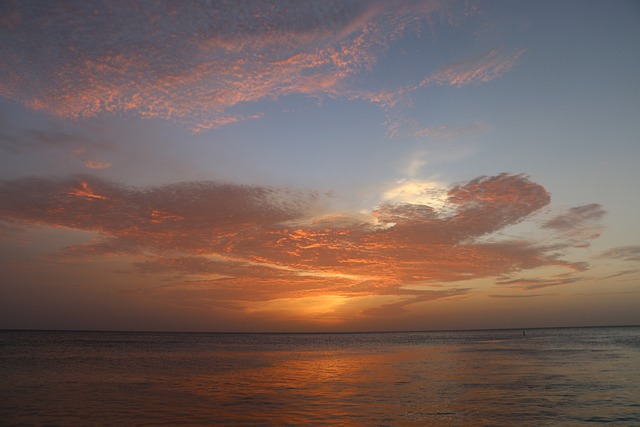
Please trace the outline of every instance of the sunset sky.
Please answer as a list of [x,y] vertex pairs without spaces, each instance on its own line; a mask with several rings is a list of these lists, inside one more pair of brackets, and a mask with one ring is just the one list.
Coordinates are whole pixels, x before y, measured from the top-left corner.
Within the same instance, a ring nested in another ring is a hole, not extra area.
[[202,331],[375,331],[640,324],[640,4],[636,1],[213,1],[15,1],[0,4],[0,328]]

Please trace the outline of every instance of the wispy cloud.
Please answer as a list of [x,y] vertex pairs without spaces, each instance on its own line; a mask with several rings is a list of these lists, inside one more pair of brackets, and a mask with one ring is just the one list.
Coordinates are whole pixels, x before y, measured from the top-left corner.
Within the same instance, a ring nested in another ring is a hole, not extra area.
[[86,160],[88,161],[84,161],[84,165],[89,169],[98,170],[107,169],[112,167],[112,164],[108,162],[95,161],[91,160]]
[[563,231],[574,230],[583,226],[588,223],[602,219],[607,212],[599,204],[590,204],[587,205],[569,208],[567,212],[559,215],[545,222],[543,226],[545,228],[550,228]]
[[[138,273],[163,275],[174,284],[143,291],[158,296],[171,293],[173,301],[179,301],[175,294],[183,292],[183,299],[193,304],[194,294],[208,296],[205,300],[227,301],[240,310],[251,301],[331,295],[347,298],[378,296],[393,300],[364,310],[365,314],[398,312],[417,302],[463,295],[469,290],[454,287],[454,282],[478,278],[498,276],[549,265],[576,268],[573,264],[559,259],[557,250],[526,241],[502,241],[488,243],[481,238],[523,220],[549,203],[549,195],[543,187],[520,175],[501,174],[454,185],[447,190],[443,208],[438,210],[427,204],[405,203],[386,203],[367,215],[328,215],[322,197],[312,193],[256,186],[244,186],[212,182],[194,182],[147,188],[131,188],[89,176],[79,176],[67,179],[27,178],[1,182],[0,187],[0,215],[12,223],[66,228],[95,232],[98,240],[69,248],[56,255],[67,261],[108,255],[135,255],[138,259],[133,266]],[[566,278],[552,282],[506,281],[501,283],[530,289],[572,282]],[[451,289],[427,289],[439,283],[451,283]]]
[[521,49],[512,51],[508,51],[495,49],[483,54],[446,67],[431,75],[426,77],[420,84],[420,86],[426,86],[432,84],[446,85],[460,87],[471,84],[486,83],[504,75],[512,69],[525,51]]
[[113,146],[113,142],[104,138],[96,137],[94,134],[86,133],[64,131],[54,127],[42,128],[22,128],[17,126],[8,120],[0,116],[0,148],[14,155],[18,155],[34,151],[53,149],[64,149],[79,154],[86,152],[89,148],[93,150],[107,150]]
[[[168,2],[117,4],[105,1],[40,4],[32,1],[9,3],[7,9],[8,23],[0,28],[4,42],[0,47],[0,54],[5,60],[0,70],[0,95],[21,102],[30,108],[67,118],[91,117],[105,112],[115,114],[132,113],[141,117],[171,119],[187,124],[195,131],[215,128],[248,119],[262,117],[263,113],[255,110],[258,101],[271,100],[292,94],[360,100],[376,104],[385,111],[391,136],[407,114],[396,111],[410,104],[407,98],[421,87],[435,83],[457,86],[487,82],[508,73],[523,53],[519,50],[496,49],[442,69],[412,85],[392,88],[365,87],[356,83],[386,55],[395,41],[438,20],[453,24],[466,16],[466,12],[450,2],[360,1],[323,1],[321,5],[314,1],[236,2],[209,2],[197,0],[188,4]],[[432,139],[446,139],[483,131],[485,124],[474,123],[467,125],[418,126],[410,131]]]
[[588,205],[573,207],[568,209],[563,213],[556,216],[544,222],[542,226],[543,229],[552,230],[561,235],[561,239],[567,244],[578,247],[588,247],[591,241],[600,236],[603,228],[600,222],[606,215],[605,209],[600,204],[588,204]]
[[410,99],[412,95],[422,88],[435,84],[453,86],[460,88],[467,85],[487,83],[508,73],[516,64],[525,51],[521,49],[509,51],[502,49],[495,49],[488,52],[452,65],[445,67],[426,77],[418,84],[398,88],[393,91],[355,93],[350,96],[355,98],[368,100],[377,104],[385,111],[389,137],[412,137],[425,138],[429,140],[447,140],[475,135],[487,132],[491,129],[490,124],[480,121],[469,123],[439,124],[428,126],[420,125],[418,120],[408,117],[404,110],[411,103]]
[[418,295],[407,298],[403,298],[397,301],[370,308],[363,310],[363,314],[374,316],[385,316],[394,315],[406,311],[406,306],[422,302],[454,297],[465,295],[471,289],[465,288],[459,289],[442,290],[438,290],[416,291]]
[[114,3],[106,1],[57,3],[43,4],[29,1],[9,3],[10,25],[3,25],[0,52],[4,60],[0,72],[0,95],[24,102],[29,107],[63,117],[88,117],[104,112],[121,113],[132,112],[144,117],[176,119],[190,124],[196,129],[216,127],[256,116],[239,112],[238,108],[248,103],[293,94],[341,96],[345,79],[372,66],[390,42],[412,27],[423,25],[427,17],[441,9],[439,2],[407,2],[329,1],[319,3],[306,1],[246,2],[194,2]]
[[564,277],[560,278],[543,279],[535,278],[525,278],[513,279],[497,281],[496,284],[527,290],[535,290],[548,287],[559,286],[573,283],[584,279],[581,277]]
[[423,137],[430,140],[446,140],[484,133],[490,130],[491,126],[484,122],[472,122],[474,123],[462,124],[449,124],[427,127],[416,130],[414,135],[417,137]]
[[611,258],[624,260],[629,261],[640,261],[640,246],[622,246],[610,249],[602,253],[601,257],[606,258]]
[[28,156],[38,152],[48,154],[55,151],[64,153],[67,157],[83,163],[86,168],[94,170],[108,169],[112,166],[110,162],[95,160],[90,157],[101,156],[106,152],[113,151],[115,147],[115,142],[106,137],[99,137],[99,133],[80,130],[72,131],[64,131],[52,126],[44,126],[40,128],[22,128],[0,116],[0,151],[4,150],[12,156]]
[[507,299],[511,299],[530,298],[545,297],[553,294],[492,294],[487,296],[491,297],[489,298]]
[[611,274],[601,278],[601,280],[604,280],[628,275],[640,272],[640,270],[634,269],[632,270],[626,270]]

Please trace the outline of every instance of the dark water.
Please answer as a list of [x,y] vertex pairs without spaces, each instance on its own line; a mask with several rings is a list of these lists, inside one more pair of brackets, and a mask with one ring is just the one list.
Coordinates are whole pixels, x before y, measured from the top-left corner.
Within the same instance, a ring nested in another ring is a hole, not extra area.
[[526,338],[519,330],[405,333],[339,334],[205,334],[0,331],[0,425],[238,425],[445,426],[515,425],[522,426],[617,424],[627,426],[640,425],[640,327],[527,330]]

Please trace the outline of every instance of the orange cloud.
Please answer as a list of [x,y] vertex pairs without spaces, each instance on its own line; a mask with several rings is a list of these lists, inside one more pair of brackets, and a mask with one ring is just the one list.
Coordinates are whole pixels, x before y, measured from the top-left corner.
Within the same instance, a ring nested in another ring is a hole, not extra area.
[[87,182],[79,182],[79,188],[74,188],[69,191],[68,194],[74,196],[92,199],[107,199],[107,197],[94,193]]
[[[245,186],[212,182],[192,182],[142,189],[126,187],[88,176],[81,176],[65,180],[30,178],[2,182],[0,186],[0,216],[15,224],[52,226],[95,232],[98,237],[92,242],[67,248],[56,256],[66,260],[100,257],[108,254],[135,255],[134,271],[138,274],[164,276],[171,284],[140,292],[192,305],[198,301],[241,309],[251,302],[333,295],[340,298],[382,297],[387,301],[372,303],[362,314],[396,313],[415,303],[464,295],[470,289],[456,287],[455,282],[478,278],[503,277],[525,270],[546,266],[558,266],[574,270],[584,270],[583,264],[563,261],[558,252],[561,245],[545,246],[529,241],[488,241],[485,237],[526,219],[549,203],[551,197],[543,187],[520,175],[501,174],[493,177],[483,177],[449,187],[444,209],[436,209],[424,204],[395,203],[383,205],[369,215],[319,215],[323,198],[315,194],[257,186]],[[567,277],[549,281],[526,281],[504,278],[501,283],[529,289],[572,283]],[[431,288],[449,283],[450,289]]]

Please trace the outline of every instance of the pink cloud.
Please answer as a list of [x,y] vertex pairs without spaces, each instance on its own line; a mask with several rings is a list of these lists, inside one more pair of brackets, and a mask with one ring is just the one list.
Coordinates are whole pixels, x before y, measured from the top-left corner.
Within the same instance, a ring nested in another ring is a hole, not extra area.
[[89,169],[98,170],[107,169],[112,167],[112,164],[108,162],[105,162],[88,160],[84,161],[84,165]]
[[411,104],[411,97],[418,89],[434,84],[460,87],[471,84],[486,83],[502,76],[510,71],[524,53],[524,50],[507,51],[495,49],[486,53],[444,68],[425,78],[417,85],[412,85],[384,91],[354,91],[342,92],[352,99],[361,99],[375,103],[381,107],[385,113],[388,135],[392,137],[420,137],[432,140],[444,140],[464,137],[485,132],[492,127],[488,124],[481,121],[465,124],[442,124],[425,127],[419,124],[418,120],[407,117],[405,112],[401,108]]
[[425,78],[419,85],[424,86],[432,84],[446,85],[460,87],[470,84],[486,83],[502,76],[510,71],[524,53],[524,49],[508,52],[497,50],[492,50],[486,53],[444,68],[432,75]]
[[198,1],[189,3],[156,2],[149,8],[110,2],[72,2],[63,6],[53,3],[36,7],[27,1],[15,3],[10,9],[22,18],[3,28],[1,54],[5,60],[0,68],[0,95],[23,102],[30,108],[66,118],[89,117],[105,112],[118,113],[132,112],[142,117],[174,119],[190,125],[196,130],[218,127],[256,116],[237,112],[238,107],[257,101],[295,94],[318,96],[343,96],[345,79],[373,66],[388,44],[409,28],[422,26],[425,18],[441,9],[438,2],[391,3],[329,1],[311,4],[307,2],[250,2],[241,7],[232,3]]

